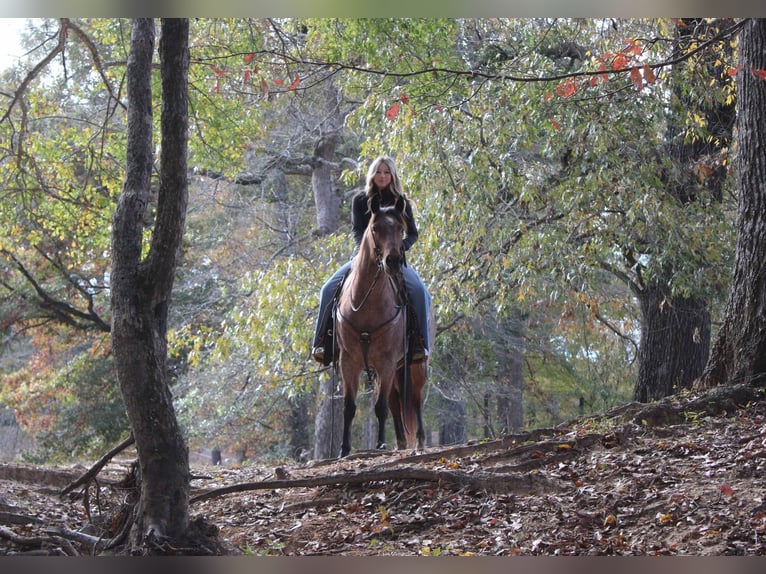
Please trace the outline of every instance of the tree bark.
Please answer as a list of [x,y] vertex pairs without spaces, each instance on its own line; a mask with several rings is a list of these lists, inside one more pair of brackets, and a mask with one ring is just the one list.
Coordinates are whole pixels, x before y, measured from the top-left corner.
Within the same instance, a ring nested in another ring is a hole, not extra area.
[[669,396],[691,386],[696,377],[701,373],[708,358],[711,321],[706,302],[694,298],[672,297],[667,290],[653,284],[637,295],[641,309],[641,337],[638,356],[639,370],[634,392],[634,400],[641,402],[648,402]]
[[319,460],[339,457],[340,452],[343,426],[343,400],[337,385],[338,375],[329,376],[321,375],[318,393],[319,403],[315,419],[314,459]]
[[323,110],[322,120],[319,125],[321,130],[320,136],[315,146],[312,167],[312,187],[316,209],[317,227],[317,234],[322,235],[334,233],[338,230],[340,219],[340,198],[334,187],[334,180],[332,171],[341,129],[343,122],[338,104],[338,90],[332,81],[327,81],[324,86],[323,95]]
[[738,153],[737,161],[738,209],[734,272],[722,327],[715,342],[710,359],[700,380],[701,387],[748,382],[762,384],[766,373],[766,240],[766,156],[763,151],[766,147],[766,81],[757,75],[766,69],[766,19],[752,19],[743,26],[740,38],[740,69],[737,75],[737,121]]
[[156,38],[153,19],[141,18],[133,21],[127,72],[128,92],[128,134],[126,179],[113,220],[111,289],[113,353],[119,382],[137,448],[141,490],[131,537],[131,544],[140,545],[149,537],[177,539],[187,532],[189,521],[188,505],[190,476],[187,447],[176,418],[168,382],[167,363],[167,316],[179,248],[183,233],[187,203],[186,146],[188,126],[187,94],[188,52],[188,21],[184,19],[163,19],[160,46],[162,97],[160,177],[156,221],[147,255],[142,259],[143,220],[149,197],[153,162],[152,117],[152,55]]

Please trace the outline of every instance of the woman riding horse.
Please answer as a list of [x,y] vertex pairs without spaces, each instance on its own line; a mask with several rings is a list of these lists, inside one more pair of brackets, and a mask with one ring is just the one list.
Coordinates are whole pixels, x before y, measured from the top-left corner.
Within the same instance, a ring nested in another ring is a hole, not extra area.
[[[375,159],[370,165],[367,173],[365,190],[353,197],[351,221],[355,247],[352,259],[358,252],[363,235],[369,223],[373,209],[388,206],[396,206],[404,213],[406,221],[406,233],[403,244],[404,250],[408,251],[418,238],[418,232],[409,200],[404,193],[394,160],[388,156],[382,156]],[[321,289],[319,314],[317,318],[312,345],[312,358],[324,365],[329,365],[334,357],[334,339],[332,315],[332,302],[352,264],[350,260],[336,271]],[[416,271],[408,264],[402,268],[404,284],[408,299],[414,311],[417,330],[411,355],[411,362],[416,363],[424,361],[428,357],[430,346],[428,321],[431,305],[430,294]]]

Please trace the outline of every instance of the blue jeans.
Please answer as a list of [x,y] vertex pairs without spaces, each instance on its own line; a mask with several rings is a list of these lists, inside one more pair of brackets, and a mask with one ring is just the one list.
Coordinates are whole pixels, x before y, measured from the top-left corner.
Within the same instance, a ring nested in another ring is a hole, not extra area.
[[[411,266],[408,265],[402,268],[405,289],[416,314],[419,334],[426,350],[430,350],[430,345],[428,324],[429,310],[431,306],[431,296],[425,285],[417,273]],[[332,303],[334,296],[351,266],[351,260],[336,271],[323,286],[320,293],[320,305],[316,323],[312,345],[314,347],[322,345],[324,338],[332,328]]]

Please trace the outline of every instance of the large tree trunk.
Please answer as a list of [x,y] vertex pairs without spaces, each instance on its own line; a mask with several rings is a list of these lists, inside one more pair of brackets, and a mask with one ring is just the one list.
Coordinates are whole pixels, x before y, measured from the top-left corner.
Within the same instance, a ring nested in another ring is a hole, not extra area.
[[162,87],[162,119],[160,178],[156,220],[148,255],[142,260],[143,220],[149,197],[153,164],[152,117],[152,56],[155,38],[153,19],[141,18],[133,21],[127,72],[128,106],[128,139],[126,179],[113,220],[111,290],[112,320],[112,342],[117,374],[138,453],[141,492],[130,542],[138,546],[147,540],[177,539],[187,532],[189,521],[188,505],[190,476],[187,447],[176,418],[168,383],[166,338],[167,316],[177,257],[183,233],[187,203],[186,147],[187,123],[188,21],[184,19],[163,20],[160,48]]
[[753,19],[745,24],[740,39],[740,70],[737,75],[738,135],[737,180],[739,191],[735,264],[723,325],[716,340],[710,359],[700,382],[702,387],[745,382],[763,383],[766,372],[766,259],[766,135],[766,81],[756,74],[763,74],[766,69],[766,19]]
[[682,389],[689,388],[702,371],[708,358],[711,320],[706,303],[698,299],[677,297],[671,297],[667,291],[654,286],[650,286],[638,295],[641,309],[641,338],[638,357],[639,371],[634,391],[634,399],[641,402],[647,402],[675,394]]
[[[659,399],[689,388],[704,370],[709,354],[711,331],[711,319],[707,300],[701,296],[680,296],[672,293],[669,287],[674,270],[668,270],[653,281],[641,286],[634,286],[634,292],[639,300],[641,312],[641,340],[638,358],[639,370],[634,389],[634,399],[643,402]],[[701,105],[685,95],[682,89],[682,82],[676,81],[673,86],[674,94],[678,106],[668,129],[668,154],[677,168],[673,172],[681,175],[666,182],[666,191],[684,206],[696,201],[701,184],[709,190],[716,201],[721,201],[726,171],[725,162],[719,161],[723,151],[729,147],[732,138],[735,115],[735,104],[712,101],[707,105]],[[677,57],[688,50],[691,42],[698,42],[700,37],[716,35],[722,25],[720,21],[715,27],[708,27],[702,19],[687,19],[677,25]],[[711,139],[686,137],[685,115],[693,109],[705,117]],[[732,81],[713,52],[709,52],[706,71],[722,86]],[[674,72],[679,74],[687,63],[682,63]]]

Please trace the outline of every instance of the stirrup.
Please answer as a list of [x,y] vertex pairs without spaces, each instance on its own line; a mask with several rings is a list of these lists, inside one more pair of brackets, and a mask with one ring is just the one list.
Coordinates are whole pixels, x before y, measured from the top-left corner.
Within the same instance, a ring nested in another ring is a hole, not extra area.
[[421,346],[416,346],[413,350],[411,359],[411,363],[421,363],[425,361],[429,356],[429,351]]
[[324,364],[325,356],[325,351],[323,346],[317,346],[312,349],[311,355],[313,359],[321,364]]

